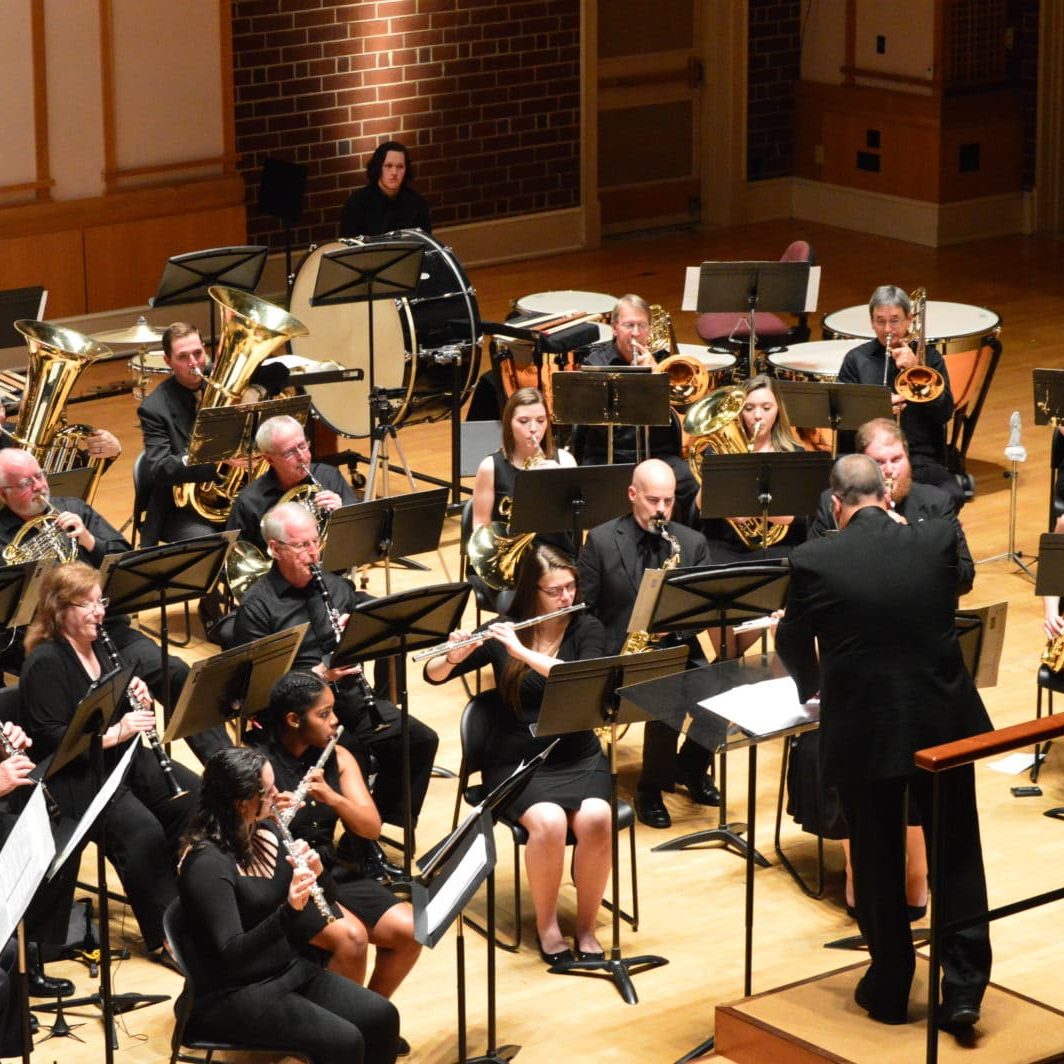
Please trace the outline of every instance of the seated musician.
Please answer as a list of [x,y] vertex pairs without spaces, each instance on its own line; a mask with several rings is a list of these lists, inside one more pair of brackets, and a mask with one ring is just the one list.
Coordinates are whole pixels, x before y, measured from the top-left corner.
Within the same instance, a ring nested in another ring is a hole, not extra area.
[[425,200],[411,187],[414,173],[407,146],[391,139],[378,145],[366,166],[366,185],[352,193],[344,204],[340,225],[340,237],[375,236],[403,229],[420,229],[426,233],[432,233],[430,210]]
[[[308,621],[310,625],[293,663],[295,668],[310,671],[329,683],[339,685],[335,712],[345,727],[343,743],[358,759],[364,776],[369,776],[369,753],[377,759],[378,767],[373,795],[383,821],[399,825],[404,823],[400,712],[390,703],[372,696],[358,666],[331,667],[325,662],[336,641],[329,613],[314,582],[312,567],[320,565],[320,547],[316,520],[300,503],[285,503],[268,512],[262,520],[262,534],[273,562],[268,572],[249,590],[236,614],[235,637],[238,645]],[[426,794],[438,742],[436,732],[411,716],[409,722],[412,815],[415,824]],[[321,573],[341,627],[354,607],[368,597],[356,592],[348,582],[329,572]]]
[[[40,757],[51,755],[57,749],[76,708],[96,680],[113,668],[99,637],[105,609],[96,571],[81,562],[55,566],[43,579],[37,611],[26,636],[27,657],[19,680],[25,726]],[[176,798],[156,754],[139,747],[124,782],[105,811],[107,857],[118,870],[149,954],[165,949],[162,918],[166,905],[176,897],[176,848],[198,787],[198,778],[181,764],[172,764],[173,778],[188,793]],[[106,769],[112,769],[130,741],[157,727],[150,694],[144,680],[136,676],[128,687],[133,705],[103,736]],[[49,788],[63,814],[76,819],[89,807],[98,783],[86,755],[67,765],[49,780]]]
[[[619,365],[652,366],[667,356],[669,351],[650,351],[646,345],[650,338],[651,312],[647,303],[637,295],[628,294],[620,298],[611,314],[613,339],[605,343],[592,345],[583,361],[582,366],[604,366]],[[678,423],[650,428],[650,454],[642,457],[656,457],[671,466],[676,482],[677,512],[685,519],[698,488],[698,484],[682,456],[681,436]],[[607,463],[608,453],[607,427],[602,426],[578,426],[574,432],[573,451],[580,465],[598,465]],[[628,427],[614,427],[613,462],[621,464],[636,462],[636,433],[643,431]]]
[[[361,947],[358,970],[348,975],[360,984],[365,981],[367,941],[375,946],[375,964],[367,987],[389,999],[417,961],[421,948],[414,938],[413,908],[362,870],[371,849],[363,844],[380,836],[381,819],[357,762],[346,748],[338,745],[322,765],[319,761],[336,733],[338,722],[334,709],[335,696],[325,681],[309,672],[294,671],[281,678],[274,686],[266,715],[270,736],[268,744],[263,748],[273,768],[280,793],[276,805],[281,811],[291,810],[295,792],[303,787],[303,803],[288,824],[292,835],[309,843],[321,858],[325,874],[333,879],[337,900],[357,925]],[[334,840],[338,821],[344,830],[338,847]]]
[[[566,734],[524,790],[506,806],[506,813],[527,828],[526,865],[535,911],[540,953],[547,965],[602,958],[604,952],[596,937],[596,922],[610,868],[610,784],[606,760],[594,732]],[[522,561],[510,613],[479,630],[485,641],[455,648],[430,659],[425,668],[425,678],[436,684],[491,663],[502,706],[493,719],[485,748],[484,783],[490,789],[503,781],[525,760],[548,746],[552,739],[534,737],[529,728],[538,718],[547,675],[556,663],[598,657],[604,654],[604,631],[601,622],[585,611],[558,617],[515,631],[511,624],[568,607],[580,598],[577,571],[570,557],[543,543],[532,548]],[[576,838],[572,872],[577,890],[575,952],[569,948],[558,923],[557,901],[564,863],[567,828]],[[451,642],[468,639],[467,632],[454,631]]]
[[[660,568],[673,554],[673,546],[655,530],[655,518],[660,514],[674,543],[679,546],[679,565],[685,567],[707,566],[711,558],[703,535],[670,520],[674,505],[675,483],[671,468],[659,459],[650,459],[637,465],[628,493],[632,512],[592,529],[579,559],[580,583],[590,610],[605,625],[605,654],[619,654],[624,643],[644,570]],[[677,755],[678,732],[661,721],[648,721],[644,727],[643,765],[636,796],[636,810],[640,820],[654,828],[668,828],[672,819],[662,799],[662,790],[673,792],[679,780],[695,802],[718,806],[721,797],[706,769],[712,766],[712,754],[688,738]],[[696,639],[688,640],[694,662],[701,664],[705,661]]]
[[908,439],[914,481],[937,486],[949,495],[956,512],[965,502],[964,492],[945,466],[945,429],[953,412],[953,399],[944,359],[932,345],[926,348],[926,364],[942,375],[945,387],[941,395],[929,402],[908,402],[895,391],[894,384],[899,373],[917,364],[915,341],[909,338],[913,323],[913,307],[907,292],[894,285],[882,285],[873,292],[868,306],[875,338],[856,346],[846,354],[837,377],[837,382],[890,386],[893,411]]
[[206,764],[198,803],[183,843],[179,879],[186,943],[198,976],[191,1024],[201,1036],[274,1048],[281,1046],[302,1050],[317,1064],[391,1064],[396,1058],[399,1018],[396,1009],[382,997],[329,970],[324,970],[299,954],[305,943],[305,912],[316,905],[310,893],[322,864],[303,842],[297,842],[300,863],[285,854],[278,827],[270,818],[277,791],[272,767],[263,753],[253,748],[234,748],[216,753]]
[[351,487],[335,467],[324,463],[312,463],[310,449],[302,424],[286,414],[263,420],[255,436],[256,449],[267,461],[270,467],[268,471],[241,490],[230,512],[225,528],[238,530],[240,538],[253,544],[264,552],[266,547],[260,528],[262,516],[277,504],[285,493],[301,485],[313,486],[316,482],[322,488],[313,495],[312,507],[328,513],[342,506],[352,505],[358,501]]

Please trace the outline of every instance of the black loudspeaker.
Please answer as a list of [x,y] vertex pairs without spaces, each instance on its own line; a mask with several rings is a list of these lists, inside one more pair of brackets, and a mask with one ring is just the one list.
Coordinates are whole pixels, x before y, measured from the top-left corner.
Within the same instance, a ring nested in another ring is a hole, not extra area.
[[261,176],[259,207],[262,211],[281,220],[286,227],[295,227],[299,220],[303,207],[307,182],[307,168],[302,165],[269,157],[264,160]]

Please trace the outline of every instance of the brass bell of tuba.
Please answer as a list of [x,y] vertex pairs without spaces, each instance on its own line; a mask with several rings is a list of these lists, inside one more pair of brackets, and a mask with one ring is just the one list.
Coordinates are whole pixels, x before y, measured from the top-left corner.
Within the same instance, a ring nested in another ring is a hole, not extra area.
[[926,309],[927,297],[925,288],[919,287],[910,296],[912,307],[913,323],[911,333],[917,340],[916,354],[917,364],[902,371],[896,376],[893,387],[895,392],[908,402],[919,403],[932,402],[942,394],[946,386],[943,375],[926,363]]
[[[252,294],[216,284],[208,289],[208,294],[221,310],[222,324],[213,370],[202,394],[199,409],[232,405],[239,402],[255,371],[273,351],[291,339],[309,334],[306,326],[281,308]],[[200,516],[212,523],[220,523],[227,518],[234,502],[248,475],[246,470],[219,464],[216,480],[177,484],[173,489],[174,502],[179,507],[191,506]]]
[[64,411],[70,395],[82,371],[96,360],[113,354],[110,348],[76,331],[45,322],[22,319],[13,323],[28,345],[27,389],[21,405],[14,433],[7,433],[18,446],[33,454],[44,472],[52,473],[88,466],[94,471],[85,498],[90,504],[107,463],[105,458],[89,458],[83,441],[95,430],[86,424],[66,424]]

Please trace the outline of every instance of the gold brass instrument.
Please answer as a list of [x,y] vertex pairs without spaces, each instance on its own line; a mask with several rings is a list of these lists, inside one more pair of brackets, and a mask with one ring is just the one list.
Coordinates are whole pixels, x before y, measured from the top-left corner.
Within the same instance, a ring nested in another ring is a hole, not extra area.
[[666,350],[669,355],[654,367],[654,371],[666,373],[669,378],[670,404],[675,407],[685,408],[703,398],[709,392],[709,375],[707,369],[699,359],[678,353],[678,346],[670,315],[662,306],[655,304],[650,307],[650,329],[645,347],[652,354]]
[[[679,566],[681,559],[681,545],[679,539],[668,532],[668,523],[663,513],[658,513],[653,520],[655,531],[670,545],[670,553],[659,568],[666,571],[674,569]],[[649,631],[642,629],[636,629],[628,632],[619,651],[620,654],[637,654],[649,650],[656,638]]]
[[101,457],[89,458],[84,441],[95,430],[86,424],[67,424],[64,417],[66,404],[82,371],[93,362],[112,353],[110,348],[76,331],[44,322],[22,319],[15,322],[15,327],[24,338],[28,346],[27,388],[13,434],[7,433],[18,446],[33,454],[44,472],[53,473],[88,466],[94,470],[85,499],[91,502],[108,460]]
[[1064,634],[1049,638],[1040,658],[1040,663],[1044,665],[1052,672],[1060,672],[1064,667]]
[[[221,309],[222,327],[213,370],[201,396],[200,409],[237,404],[258,367],[275,349],[293,338],[307,335],[308,330],[302,323],[277,306],[247,292],[216,285],[208,289],[209,296]],[[212,523],[219,523],[227,518],[236,497],[248,477],[247,471],[231,465],[220,464],[215,481],[182,483],[173,487],[174,503],[179,507],[191,506],[196,513]]]
[[911,333],[917,340],[916,354],[917,364],[900,372],[894,380],[894,391],[908,402],[919,403],[932,402],[942,394],[945,388],[945,381],[941,373],[926,364],[926,307],[927,297],[925,288],[919,287],[911,295],[913,322]]
[[[724,387],[716,390],[703,400],[689,409],[684,421],[684,430],[691,438],[688,455],[689,465],[696,479],[701,484],[702,457],[707,448],[717,454],[746,454],[753,450],[754,440],[748,438],[743,427],[741,413],[746,401],[746,392],[741,388]],[[770,522],[764,530],[760,517],[727,518],[728,523],[747,549],[752,550],[774,545],[786,536],[788,529],[786,525]]]
[[45,511],[26,520],[0,554],[6,564],[13,565],[50,558],[59,563],[68,563],[77,559],[78,543],[58,525],[59,511],[40,493],[34,498],[43,500],[46,507]]

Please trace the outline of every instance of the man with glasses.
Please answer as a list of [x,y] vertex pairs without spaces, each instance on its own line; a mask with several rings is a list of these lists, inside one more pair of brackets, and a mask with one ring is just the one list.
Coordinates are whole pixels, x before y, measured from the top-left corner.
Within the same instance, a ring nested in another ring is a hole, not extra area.
[[302,424],[288,415],[280,415],[263,421],[255,437],[256,448],[269,463],[270,469],[239,492],[225,527],[238,530],[240,539],[252,543],[263,552],[267,547],[260,528],[263,515],[277,504],[285,493],[299,485],[318,483],[322,488],[313,497],[313,507],[328,513],[342,506],[352,505],[358,501],[352,488],[335,466],[313,462]]
[[[331,667],[326,661],[336,642],[332,620],[313,579],[312,568],[320,563],[320,545],[315,517],[302,505],[291,501],[272,508],[261,521],[261,533],[273,564],[267,573],[251,587],[237,611],[234,632],[237,645],[304,623],[310,623],[291,667],[311,672],[333,686],[336,693],[335,713],[346,730],[340,742],[355,755],[367,780],[370,776],[369,753],[378,761],[373,795],[382,819],[397,826],[403,824],[402,748],[399,710],[389,702],[368,696],[364,684],[357,680],[360,666]],[[439,738],[431,728],[410,716],[409,729],[412,816],[415,824],[426,794]],[[342,625],[357,604],[368,598],[335,574],[322,570],[322,578]]]

